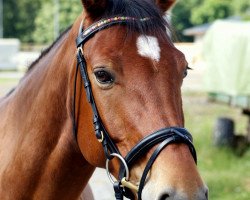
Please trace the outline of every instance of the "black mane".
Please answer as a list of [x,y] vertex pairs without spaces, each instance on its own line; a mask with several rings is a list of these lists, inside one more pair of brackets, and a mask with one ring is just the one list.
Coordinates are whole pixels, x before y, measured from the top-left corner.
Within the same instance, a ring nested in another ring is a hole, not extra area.
[[166,31],[166,27],[169,28],[168,24],[164,18],[164,14],[157,6],[153,0],[108,0],[107,9],[106,7],[105,13],[100,17],[103,18],[108,18],[116,16],[122,16],[133,17],[139,19],[146,18],[150,18],[150,20],[145,21],[142,23],[141,21],[137,20],[132,23],[128,23],[128,30],[133,31],[131,30],[135,30],[141,33],[145,33],[149,31],[152,32],[158,33],[164,31],[162,30]]
[[27,72],[31,70],[40,60],[42,58],[49,52],[62,37],[70,30],[72,26],[69,26],[66,30],[62,32],[59,36],[51,45],[41,52],[40,56],[34,61],[33,61],[29,67],[28,68]]

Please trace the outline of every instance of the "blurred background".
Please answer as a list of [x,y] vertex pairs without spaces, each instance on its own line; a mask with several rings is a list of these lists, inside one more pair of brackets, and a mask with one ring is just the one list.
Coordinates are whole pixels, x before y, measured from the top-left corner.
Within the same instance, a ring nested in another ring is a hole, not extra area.
[[[183,103],[187,128],[192,132],[198,156],[198,167],[210,190],[210,200],[250,200],[250,150],[249,146],[250,136],[250,6],[250,0],[178,0],[176,4],[168,14],[173,28],[173,39],[177,48],[183,51],[191,69],[182,86],[183,94]],[[50,45],[66,28],[70,26],[82,11],[80,0],[0,0],[0,96],[5,95],[10,89],[16,85],[25,72],[28,66],[39,56],[41,51]],[[103,170],[97,170],[89,183],[95,186],[94,194],[97,200],[108,200],[113,199],[113,191]]]

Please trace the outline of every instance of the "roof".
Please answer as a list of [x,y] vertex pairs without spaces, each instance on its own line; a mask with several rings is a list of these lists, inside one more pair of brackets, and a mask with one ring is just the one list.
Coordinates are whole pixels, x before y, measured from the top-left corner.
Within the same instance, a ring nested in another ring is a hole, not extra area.
[[[206,23],[204,24],[191,27],[184,30],[183,33],[186,36],[193,36],[204,35],[206,32],[214,22],[210,23]],[[237,16],[231,16],[224,20],[227,21],[241,21],[241,17]]]
[[200,25],[185,29],[183,32],[184,35],[187,36],[203,35],[204,35],[211,25],[210,23],[205,23],[207,24]]

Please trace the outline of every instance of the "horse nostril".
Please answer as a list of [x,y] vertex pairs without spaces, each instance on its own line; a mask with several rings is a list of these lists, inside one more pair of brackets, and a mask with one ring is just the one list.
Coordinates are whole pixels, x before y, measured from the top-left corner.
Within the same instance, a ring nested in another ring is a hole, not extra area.
[[205,194],[206,200],[208,200],[208,189],[206,189]]
[[166,200],[170,197],[169,194],[162,194],[159,199],[160,200]]

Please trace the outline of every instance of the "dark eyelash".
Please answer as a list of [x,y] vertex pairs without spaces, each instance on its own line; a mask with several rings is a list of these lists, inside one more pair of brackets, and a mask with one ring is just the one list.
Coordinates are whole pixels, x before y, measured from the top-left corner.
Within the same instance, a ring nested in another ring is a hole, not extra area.
[[192,68],[191,68],[187,65],[183,75],[183,79],[184,78],[188,75],[188,70],[192,70]]
[[192,70],[194,69],[188,66],[185,68],[188,70]]

